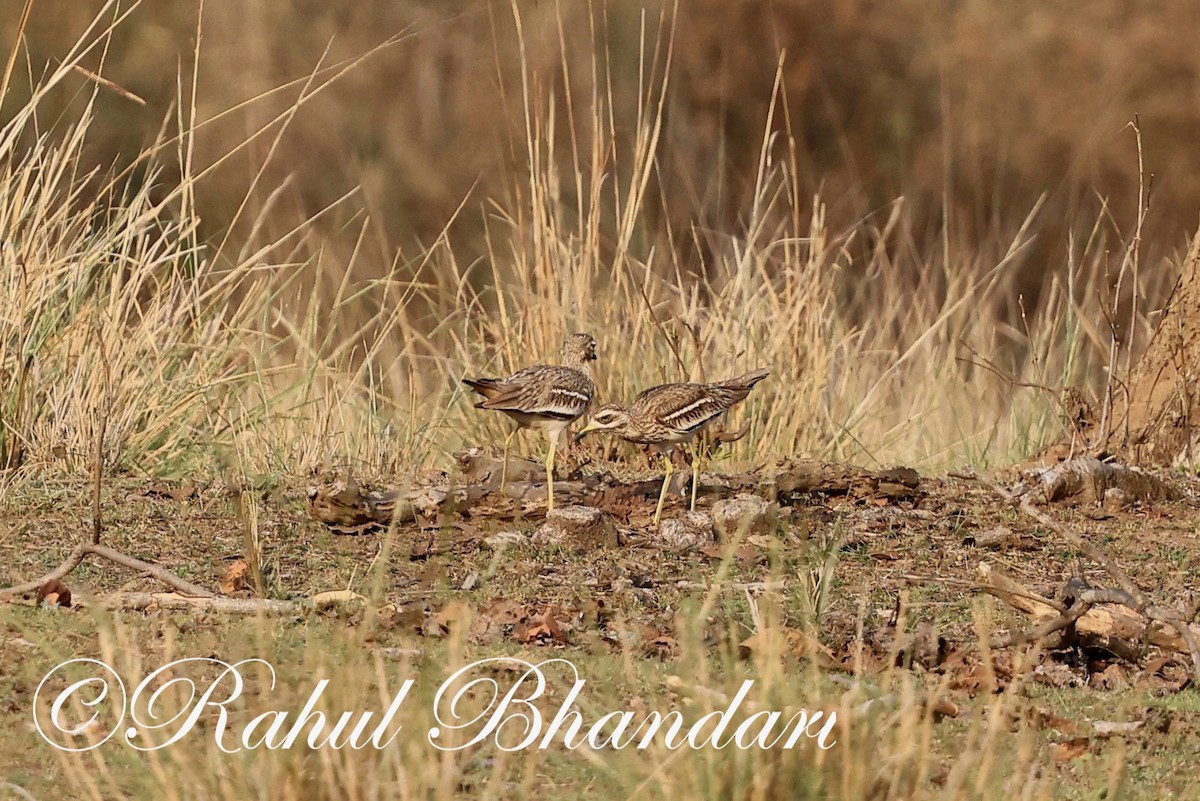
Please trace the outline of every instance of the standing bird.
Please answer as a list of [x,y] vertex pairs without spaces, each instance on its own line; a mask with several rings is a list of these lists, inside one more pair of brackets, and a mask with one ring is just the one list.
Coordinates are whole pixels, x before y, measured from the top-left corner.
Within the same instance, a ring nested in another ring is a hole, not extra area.
[[[594,431],[610,431],[631,442],[651,445],[664,454],[665,474],[654,517],[655,524],[659,522],[674,465],[666,453],[675,445],[690,441],[711,421],[729,411],[733,406],[746,398],[754,385],[769,375],[769,369],[760,369],[725,381],[707,384],[679,383],[659,385],[643,391],[627,406],[608,404],[597,410],[586,425],[576,436],[577,440]],[[695,508],[700,459],[697,451],[692,463],[691,509]]]
[[501,483],[502,492],[506,482],[509,448],[513,437],[521,428],[535,428],[543,431],[548,441],[548,450],[545,461],[548,483],[548,509],[554,509],[554,463],[559,437],[567,427],[586,412],[595,394],[595,388],[589,364],[596,359],[596,340],[588,334],[577,333],[566,337],[560,349],[562,365],[537,365],[523,369],[506,378],[462,379],[464,383],[485,398],[475,404],[476,408],[501,411],[513,419],[517,425],[505,439]]

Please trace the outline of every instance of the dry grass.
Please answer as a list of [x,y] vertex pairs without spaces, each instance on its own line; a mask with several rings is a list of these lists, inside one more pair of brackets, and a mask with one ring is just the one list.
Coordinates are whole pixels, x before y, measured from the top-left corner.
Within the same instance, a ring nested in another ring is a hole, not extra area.
[[[3,318],[13,324],[3,342],[5,425],[0,441],[6,464],[74,469],[90,465],[98,422],[105,421],[104,459],[109,468],[177,471],[204,462],[251,472],[294,471],[340,461],[393,473],[446,462],[453,449],[498,435],[500,423],[480,419],[463,399],[456,378],[479,371],[502,371],[552,354],[564,331],[591,330],[602,342],[602,394],[621,397],[660,380],[721,375],[761,365],[773,367],[773,380],[744,409],[754,427],[734,456],[741,460],[802,452],[874,463],[902,461],[920,466],[1008,462],[1059,433],[1053,389],[1077,384],[1099,395],[1108,365],[1122,366],[1112,331],[1134,350],[1145,341],[1149,311],[1171,283],[1171,267],[1134,270],[1141,240],[1115,244],[1103,218],[1031,296],[1022,295],[1039,209],[1010,236],[965,246],[944,220],[937,249],[926,248],[907,204],[900,199],[848,228],[831,228],[821,197],[803,196],[797,142],[790,130],[761,139],[744,230],[693,233],[708,255],[698,271],[655,237],[657,165],[674,66],[668,22],[659,34],[645,32],[642,94],[633,117],[621,120],[604,76],[607,53],[595,54],[586,95],[568,89],[567,106],[592,110],[582,131],[557,127],[557,98],[527,73],[511,95],[524,110],[526,179],[486,205],[485,259],[464,262],[450,228],[415,256],[401,253],[380,278],[372,259],[370,220],[355,223],[355,245],[342,263],[310,238],[319,217],[257,248],[229,239],[201,242],[193,200],[212,174],[251,150],[263,152],[259,183],[304,105],[363,64],[318,69],[292,106],[266,122],[252,139],[227,143],[225,156],[203,169],[193,162],[201,85],[184,92],[176,126],[116,176],[84,171],[84,153],[102,89],[94,86],[78,118],[44,129],[37,105],[108,41],[105,26],[43,80],[41,89],[4,127],[11,155],[5,177],[6,257],[22,269],[7,271]],[[273,217],[247,200],[237,214],[262,234]],[[788,113],[776,104],[763,128],[774,132]],[[177,184],[161,179],[164,159],[183,171]]]
[[[1107,210],[1044,227],[1048,211],[1031,197],[1019,216],[967,233],[952,201],[933,214],[918,200],[894,199],[865,214],[832,213],[815,187],[809,139],[781,85],[794,84],[787,67],[768,81],[753,146],[728,163],[743,168],[736,211],[681,228],[664,156],[681,133],[671,122],[680,72],[695,69],[672,38],[672,13],[622,28],[634,43],[617,53],[606,34],[545,50],[546,37],[581,23],[575,10],[535,11],[518,3],[489,10],[506,32],[505,108],[521,131],[506,184],[480,198],[450,191],[454,204],[422,246],[393,252],[377,218],[356,214],[360,198],[337,195],[297,214],[280,173],[323,168],[320,150],[308,162],[285,144],[308,110],[332,101],[330,88],[354,84],[387,48],[327,54],[285,93],[255,87],[249,129],[228,135],[235,114],[219,118],[195,63],[156,139],[127,152],[113,171],[89,168],[91,136],[115,97],[96,83],[77,94],[75,66],[120,59],[126,27],[110,4],[70,53],[45,74],[30,70],[28,101],[15,88],[24,78],[19,57],[9,63],[0,141],[0,501],[45,477],[122,474],[222,475],[237,486],[254,473],[298,474],[334,462],[379,476],[448,467],[453,450],[498,439],[504,422],[475,414],[457,381],[464,374],[500,372],[552,355],[564,332],[587,330],[600,339],[599,383],[603,396],[622,397],[662,380],[721,376],[764,365],[774,373],[739,411],[752,425],[730,458],[749,462],[797,453],[922,467],[1010,462],[1060,433],[1054,390],[1078,385],[1100,397],[1142,344],[1174,273],[1169,261],[1142,255],[1141,216],[1116,225]],[[538,797],[543,778],[608,797],[792,797],[905,798],[945,760],[945,797],[1037,797],[1050,789],[1022,727],[1014,740],[1005,727],[1019,681],[963,728],[963,744],[948,757],[931,746],[932,713],[916,700],[913,675],[889,670],[878,689],[900,699],[895,712],[854,717],[835,752],[796,757],[705,751],[685,761],[666,751],[593,757],[586,768],[535,755],[464,754],[430,759],[418,736],[431,721],[415,717],[410,741],[375,758],[351,751],[228,756],[213,749],[166,749],[142,761],[127,753],[62,761],[60,768],[80,797],[246,798]],[[250,624],[189,639],[165,621],[153,653],[145,630],[101,617],[70,622],[100,632],[89,646],[130,672],[213,643],[231,657],[255,655],[340,678],[331,707],[375,706],[397,674],[341,624],[282,629]],[[815,671],[798,675],[769,648],[748,664],[710,655],[702,635],[704,598],[690,600],[692,632],[673,671],[725,693],[749,672],[775,705],[837,704],[846,712],[862,698]],[[597,710],[660,696],[663,669],[620,653],[590,660]],[[251,176],[219,233],[203,233],[197,198],[227,187],[230,169]],[[455,637],[426,655],[422,675],[443,676],[469,649]],[[1080,231],[1053,265],[1037,240],[1045,232]],[[740,625],[773,626],[769,604]],[[571,79],[548,85],[546,56]],[[638,74],[635,84],[613,81],[617,63]],[[361,124],[364,137],[388,126]],[[422,28],[413,47],[431,46]]]
[[[267,676],[250,672],[249,703],[236,705],[236,725],[268,709],[298,710],[319,678],[332,679],[318,709],[335,717],[345,710],[384,710],[401,681],[412,676],[420,681],[406,705],[400,735],[386,750],[289,749],[228,755],[206,738],[137,756],[124,746],[60,757],[55,770],[74,797],[335,799],[492,797],[536,799],[552,788],[610,798],[720,798],[747,793],[756,798],[897,798],[921,784],[947,754],[930,749],[933,720],[915,699],[918,682],[901,671],[850,692],[776,654],[765,653],[749,663],[716,663],[693,645],[680,663],[664,665],[634,654],[558,654],[508,648],[498,652],[537,662],[557,655],[575,659],[589,683],[578,709],[591,721],[612,710],[655,709],[670,698],[692,719],[725,706],[744,678],[755,678],[754,701],[768,708],[823,708],[854,719],[827,753],[808,744],[790,753],[706,749],[677,751],[661,748],[570,753],[560,748],[505,753],[491,745],[442,754],[429,745],[425,734],[437,723],[432,696],[439,680],[460,666],[498,651],[469,647],[458,634],[443,644],[425,645],[421,659],[392,661],[337,621],[315,621],[307,627],[273,625],[267,632],[239,621],[220,634],[203,625],[183,634],[170,622],[163,628],[101,621],[98,641],[89,636],[87,653],[114,665],[122,676],[134,681],[159,665],[213,646],[227,662],[256,657],[271,661],[284,679],[272,689]],[[1008,789],[1034,791],[1048,782],[1037,780],[1033,766],[1043,758],[1030,748],[1013,751],[1009,731],[986,725],[982,717],[962,733],[971,745],[957,761],[960,770],[946,796],[1000,775],[1011,776]],[[898,708],[885,713],[855,713],[850,710],[867,698],[894,693]],[[1020,694],[998,696],[989,709],[992,719],[1002,719]],[[39,668],[71,653],[51,645],[46,655],[30,662]],[[41,787],[23,764],[13,779],[31,788]],[[33,672],[17,667],[19,681],[38,681]],[[157,633],[164,638],[164,647],[145,650]],[[979,762],[989,749],[999,757],[990,766]],[[856,757],[866,750],[877,755],[871,762]],[[566,687],[554,687],[559,702]],[[979,797],[1009,797],[998,792]]]

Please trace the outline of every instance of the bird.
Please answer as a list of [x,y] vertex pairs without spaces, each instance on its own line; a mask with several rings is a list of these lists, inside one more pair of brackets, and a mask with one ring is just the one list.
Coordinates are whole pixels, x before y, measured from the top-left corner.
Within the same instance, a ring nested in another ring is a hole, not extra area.
[[591,373],[590,363],[596,360],[596,340],[587,333],[574,333],[565,339],[560,349],[561,365],[540,364],[525,368],[505,378],[464,378],[462,382],[485,398],[474,404],[475,408],[503,412],[516,422],[516,426],[505,439],[501,483],[502,492],[506,482],[509,449],[513,437],[522,427],[542,430],[549,442],[545,463],[548,480],[548,510],[554,509],[554,461],[559,440],[563,431],[587,412],[595,395],[595,386]]
[[[628,405],[607,404],[597,409],[576,436],[576,441],[593,432],[608,431],[630,442],[652,445],[663,454],[665,474],[654,517],[655,525],[659,522],[674,465],[665,453],[676,445],[690,441],[707,425],[746,398],[753,387],[771,373],[764,368],[716,383],[672,383],[655,386],[643,391]],[[693,476],[691,506],[694,510],[699,472],[699,453],[692,463]]]

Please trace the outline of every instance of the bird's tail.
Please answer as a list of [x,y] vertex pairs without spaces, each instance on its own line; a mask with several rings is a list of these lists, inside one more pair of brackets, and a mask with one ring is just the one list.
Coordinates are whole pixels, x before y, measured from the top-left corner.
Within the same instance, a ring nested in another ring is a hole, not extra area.
[[[500,379],[488,378],[473,379],[463,378],[462,382],[485,398],[489,400],[499,394],[502,383]],[[482,408],[485,401],[475,404],[477,408]]]
[[714,394],[722,398],[727,406],[731,406],[742,401],[747,397],[754,385],[769,375],[770,369],[760,369],[711,385]]
[[771,372],[769,368],[760,368],[760,369],[720,382],[716,385],[722,388],[747,392],[759,382],[768,376]]

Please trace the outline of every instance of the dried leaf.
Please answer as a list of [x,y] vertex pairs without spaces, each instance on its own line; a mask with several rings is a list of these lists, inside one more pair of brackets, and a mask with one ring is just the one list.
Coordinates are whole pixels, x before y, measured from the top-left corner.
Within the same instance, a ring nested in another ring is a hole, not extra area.
[[220,592],[224,595],[231,595],[249,589],[247,579],[248,565],[245,559],[240,558],[231,563],[220,583]]
[[830,653],[819,641],[802,631],[788,627],[763,629],[739,643],[739,658],[747,659],[758,653],[771,653],[786,654],[799,659],[815,655],[826,657],[831,657]]
[[55,606],[70,607],[72,598],[70,589],[63,582],[53,579],[43,584],[38,590],[37,595],[38,601],[48,606]]
[[1062,762],[1072,760],[1082,756],[1088,753],[1090,748],[1090,739],[1087,737],[1076,737],[1052,746],[1051,751],[1052,758],[1056,761]]
[[568,643],[564,626],[556,617],[555,612],[563,615],[563,610],[556,605],[549,605],[539,614],[529,619],[521,621],[514,629],[513,634],[514,639],[523,644]]

